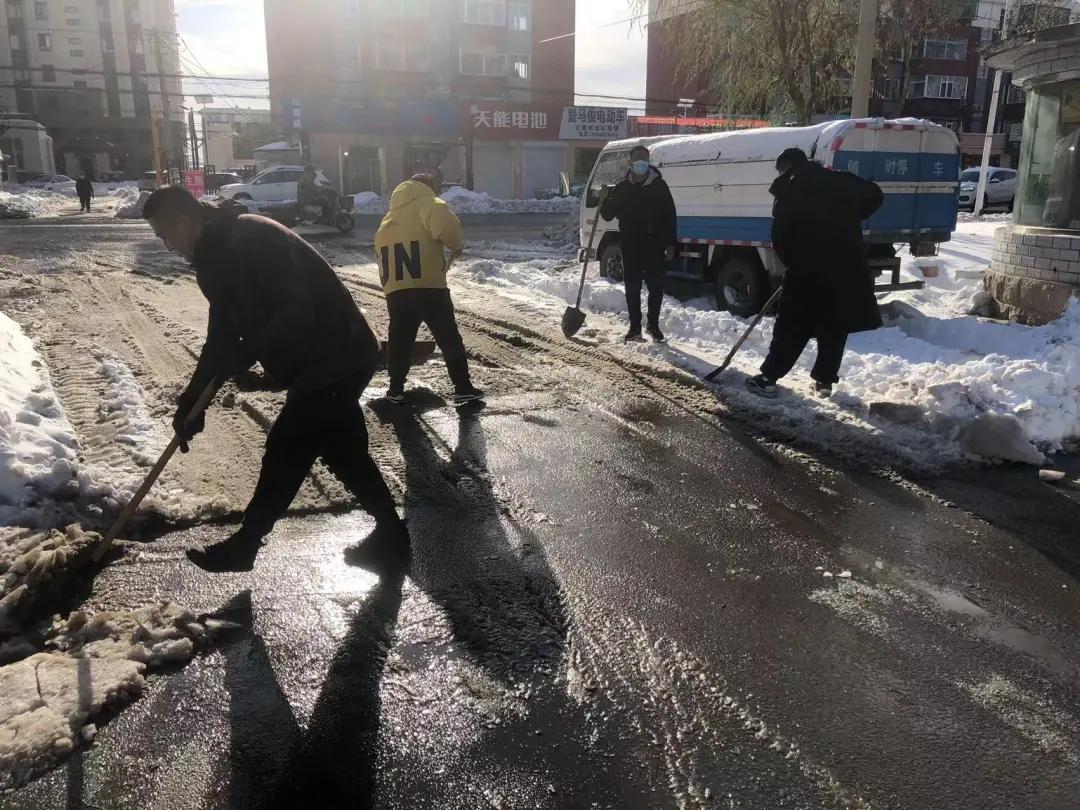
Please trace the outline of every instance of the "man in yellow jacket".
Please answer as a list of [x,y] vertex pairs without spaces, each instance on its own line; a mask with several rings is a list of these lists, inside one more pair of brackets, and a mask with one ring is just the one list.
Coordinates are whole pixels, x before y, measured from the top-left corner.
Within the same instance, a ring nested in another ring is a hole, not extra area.
[[411,353],[420,323],[427,325],[442,353],[455,390],[454,403],[459,405],[481,399],[484,394],[471,383],[465,349],[454,316],[454,309],[446,277],[446,250],[457,256],[464,247],[460,221],[447,204],[436,196],[434,179],[426,175],[417,175],[395,188],[390,199],[390,209],[376,233],[375,249],[389,314],[388,361],[390,383],[386,398],[399,405],[405,402],[404,384],[409,370]]

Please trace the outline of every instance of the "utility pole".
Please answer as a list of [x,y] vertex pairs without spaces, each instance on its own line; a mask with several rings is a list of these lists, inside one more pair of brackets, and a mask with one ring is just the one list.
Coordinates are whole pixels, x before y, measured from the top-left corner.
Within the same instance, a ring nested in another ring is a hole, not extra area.
[[851,115],[853,119],[868,117],[871,86],[875,33],[878,10],[878,0],[860,0],[860,9],[856,51],[855,73],[852,84],[852,94]]
[[190,136],[191,168],[196,170],[200,169],[198,142],[197,132],[195,127],[194,110],[188,109],[188,123]]
[[[994,70],[994,81],[990,107],[988,111],[979,177],[973,208],[973,215],[977,217],[982,213],[985,195],[988,171],[988,167],[999,102],[1002,76],[1002,71]],[[1004,34],[1009,18],[1009,13],[1013,0],[1007,0],[1002,20],[1002,33]]]

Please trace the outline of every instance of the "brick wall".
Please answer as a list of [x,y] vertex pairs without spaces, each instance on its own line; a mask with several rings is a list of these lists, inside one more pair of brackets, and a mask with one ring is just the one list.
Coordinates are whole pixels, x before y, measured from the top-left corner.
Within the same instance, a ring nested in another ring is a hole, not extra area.
[[1008,226],[997,233],[990,270],[1001,274],[1080,286],[1080,235],[1075,236],[1037,232],[1022,226]]

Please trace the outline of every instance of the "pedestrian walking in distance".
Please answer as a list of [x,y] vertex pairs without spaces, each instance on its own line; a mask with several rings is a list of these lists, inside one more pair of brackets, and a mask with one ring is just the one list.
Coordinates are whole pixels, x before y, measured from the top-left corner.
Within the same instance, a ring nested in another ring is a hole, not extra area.
[[876,184],[850,173],[833,171],[809,160],[801,149],[793,148],[783,151],[775,162],[779,176],[769,189],[774,198],[772,233],[773,246],[786,268],[783,291],[769,351],[759,374],[746,380],[750,391],[765,397],[777,397],[776,382],[791,370],[812,337],[817,340],[817,357],[811,373],[817,394],[828,397],[837,381],[848,334],[880,328],[882,322],[874,293],[874,281],[869,271],[862,236],[862,223],[883,204],[883,194]]
[[287,510],[317,457],[321,459],[376,521],[375,531],[354,553],[354,557],[375,563],[407,554],[408,536],[391,494],[368,450],[368,435],[359,399],[375,371],[379,353],[377,340],[355,302],[325,259],[303,239],[270,219],[202,204],[180,186],[156,190],[145,203],[144,215],[166,246],[188,259],[195,268],[197,283],[210,304],[207,336],[190,382],[180,398],[172,426],[186,443],[205,427],[201,414],[188,421],[189,411],[210,381],[242,373],[256,362],[287,391],[285,402],[267,437],[259,479],[239,530],[222,543],[187,553],[191,560],[207,571],[250,571],[263,539]]
[[85,172],[81,172],[76,182],[76,192],[80,202],[80,212],[90,212],[91,199],[95,196],[95,194],[92,182]]
[[643,279],[648,291],[647,331],[652,339],[659,342],[665,340],[658,324],[664,292],[667,265],[675,259],[677,240],[677,221],[675,205],[669,187],[658,170],[650,164],[649,150],[640,144],[631,149],[629,166],[626,176],[608,194],[600,205],[600,215],[607,221],[618,219],[623,264],[625,292],[630,322],[625,341],[641,341],[641,292]]
[[412,350],[421,322],[427,325],[443,355],[455,391],[454,400],[458,405],[481,399],[484,393],[472,385],[465,348],[455,320],[454,308],[447,282],[447,250],[454,257],[464,249],[461,222],[445,202],[437,197],[434,179],[427,175],[417,175],[395,188],[390,199],[390,209],[375,235],[375,248],[389,315],[388,346],[389,387],[386,398],[399,405],[405,401],[405,383],[409,370]]

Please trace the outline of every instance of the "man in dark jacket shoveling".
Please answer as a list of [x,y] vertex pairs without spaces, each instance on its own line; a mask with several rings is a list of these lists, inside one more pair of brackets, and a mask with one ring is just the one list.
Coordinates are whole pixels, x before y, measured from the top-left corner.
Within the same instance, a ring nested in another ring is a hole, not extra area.
[[258,483],[239,530],[222,543],[187,554],[196,564],[208,571],[250,571],[263,538],[287,510],[315,460],[319,457],[376,520],[375,533],[352,552],[356,558],[376,563],[407,554],[408,537],[389,490],[368,451],[368,436],[359,398],[375,370],[379,352],[377,340],[355,302],[324,258],[301,238],[268,218],[222,210],[200,203],[182,188],[170,187],[155,191],[145,203],[144,216],[169,248],[190,260],[196,271],[196,280],[210,305],[207,335],[193,377],[179,400],[173,426],[180,438],[188,442],[204,428],[203,415],[188,415],[204,388],[213,380],[241,373],[258,361],[272,378],[288,389],[286,401],[268,436]]
[[614,187],[600,205],[600,215],[607,221],[618,219],[623,263],[625,292],[630,322],[625,341],[641,341],[641,291],[643,279],[648,289],[647,332],[657,343],[665,340],[658,323],[663,299],[667,266],[675,258],[677,221],[675,205],[669,187],[658,170],[650,165],[648,148],[638,144],[630,152],[630,166],[625,178]]
[[777,397],[776,382],[792,369],[811,338],[817,339],[817,357],[811,373],[817,394],[829,396],[839,372],[848,334],[880,328],[881,324],[872,277],[868,269],[862,236],[862,223],[881,206],[884,197],[878,185],[850,173],[831,171],[809,160],[800,148],[785,149],[775,163],[780,175],[769,189],[774,198],[772,237],[774,248],[786,267],[783,291],[770,349],[759,374],[746,380],[749,390],[764,397]]

